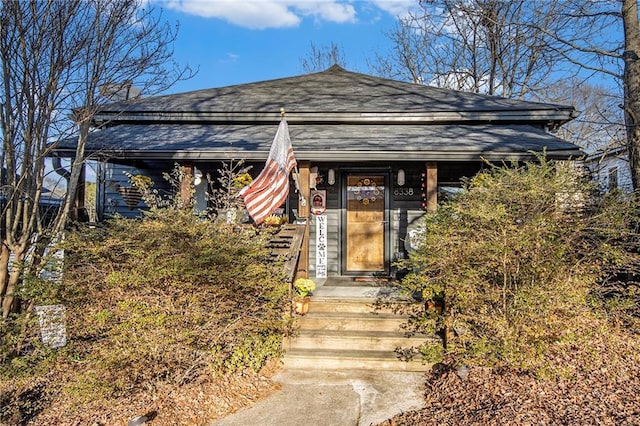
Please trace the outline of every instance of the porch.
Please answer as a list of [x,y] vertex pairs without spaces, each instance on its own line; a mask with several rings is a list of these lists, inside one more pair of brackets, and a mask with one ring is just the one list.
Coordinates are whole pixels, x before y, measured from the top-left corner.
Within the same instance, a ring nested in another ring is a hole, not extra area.
[[393,280],[386,278],[379,279],[375,277],[334,276],[326,278],[315,278],[316,285],[316,289],[313,293],[312,301],[320,299],[359,299],[373,303],[381,303],[385,301],[403,300]]

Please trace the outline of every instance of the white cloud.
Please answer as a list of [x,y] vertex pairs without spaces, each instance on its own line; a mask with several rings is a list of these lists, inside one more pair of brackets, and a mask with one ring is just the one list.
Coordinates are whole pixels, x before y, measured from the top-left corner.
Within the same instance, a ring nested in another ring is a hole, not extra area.
[[240,57],[241,56],[237,54],[232,52],[227,52],[224,58],[224,59],[221,60],[222,63],[232,63],[237,62],[237,61]]
[[248,1],[226,0],[202,1],[186,0],[170,1],[164,6],[189,14],[209,18],[220,18],[239,26],[255,29],[290,27],[295,27],[300,23],[301,18],[291,11],[287,3],[276,1]]
[[380,9],[396,17],[403,17],[407,16],[410,10],[415,8],[419,5],[417,0],[372,0],[373,4]]
[[305,16],[314,16],[318,20],[340,23],[348,23],[356,21],[356,11],[353,5],[334,1],[299,1],[295,2],[290,2],[291,6]]
[[219,18],[239,26],[254,29],[279,28],[298,26],[304,17],[313,17],[320,22],[350,23],[356,21],[356,11],[353,5],[342,0],[206,0],[172,0],[162,6],[189,14],[209,18]]

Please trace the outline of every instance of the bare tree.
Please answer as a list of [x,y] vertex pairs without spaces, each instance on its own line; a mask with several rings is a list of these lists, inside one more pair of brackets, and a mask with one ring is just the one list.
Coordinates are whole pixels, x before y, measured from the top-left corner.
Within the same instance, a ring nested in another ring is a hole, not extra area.
[[637,124],[640,119],[640,31],[637,0],[592,0],[587,2],[580,0],[561,0],[557,9],[560,19],[547,26],[539,24],[533,26],[547,35],[550,48],[561,54],[564,60],[573,66],[577,73],[596,76],[598,79],[611,81],[610,85],[620,88],[620,105],[624,112],[624,124],[626,131],[626,141],[634,189],[640,186],[640,129]]
[[523,98],[543,86],[554,68],[558,55],[547,48],[547,37],[544,32],[529,24],[539,24],[556,19],[555,2],[548,0],[516,0],[512,1],[490,0],[424,0],[419,3],[418,9],[399,19],[396,27],[387,35],[395,43],[391,56],[379,56],[373,67],[376,73],[390,77],[459,90],[516,98]]
[[[624,124],[634,187],[640,185],[640,76],[640,28],[638,16],[638,0],[420,0],[418,10],[399,20],[398,25],[389,35],[395,46],[391,56],[380,56],[373,68],[378,74],[455,89],[514,98],[545,99],[550,85],[569,79],[580,85],[596,79],[591,85],[605,87],[608,101],[617,97],[624,112]],[[592,129],[598,138],[611,131],[609,119],[616,115],[610,110],[598,119],[594,117],[604,112],[593,103],[589,103],[596,108],[586,114],[592,124],[602,120],[603,129]],[[582,146],[601,146],[600,141],[583,141]],[[580,103],[580,99],[567,98],[567,103]],[[607,143],[616,142],[615,134]]]
[[614,149],[625,145],[625,131],[623,115],[623,110],[619,107],[621,99],[618,91],[609,87],[589,83],[580,78],[575,77],[552,82],[545,88],[538,92],[539,96],[531,99],[560,104],[571,104],[580,112],[580,116],[558,129],[558,134],[564,139],[572,142],[580,146],[587,152],[592,152],[600,150]]
[[[2,182],[0,230],[2,234],[0,249],[0,297],[3,319],[19,308],[16,292],[24,274],[37,274],[43,262],[39,255],[43,246],[63,230],[73,206],[85,160],[84,148],[90,128],[90,119],[107,93],[99,91],[101,87],[123,89],[134,83],[150,93],[165,89],[178,79],[184,77],[184,71],[171,62],[171,46],[177,29],[161,23],[160,16],[152,9],[144,9],[140,0],[89,0],[82,2],[24,2],[15,0],[0,4],[0,74],[3,82],[0,90],[2,138]],[[39,209],[45,175],[45,161],[56,141],[74,135],[78,136],[76,156],[72,165],[64,204],[55,220],[45,223]],[[67,111],[73,111],[71,121]]]
[[310,73],[323,71],[334,65],[338,65],[344,68],[347,64],[343,50],[334,43],[332,42],[330,46],[317,47],[312,41],[311,46],[311,50],[307,56],[301,60],[302,68],[305,73]]
[[627,145],[632,176],[633,188],[639,188],[640,182],[640,71],[640,29],[637,0],[624,0],[622,4],[622,17],[624,28],[625,41],[623,54],[624,66],[624,101],[625,121],[627,132]]
[[[87,14],[85,21],[86,43],[77,67],[71,69],[79,82],[74,100],[77,107],[73,111],[73,118],[78,128],[78,144],[69,182],[68,196],[56,226],[57,231],[61,230],[69,215],[73,218],[77,218],[77,212],[72,209],[75,195],[83,190],[77,187],[83,170],[85,145],[90,131],[90,124],[99,104],[117,97],[129,98],[135,89],[134,96],[139,92],[150,94],[166,89],[177,80],[185,77],[186,70],[166,66],[172,63],[172,51],[169,47],[176,37],[176,29],[161,21],[161,16],[152,9],[142,9],[140,0],[93,0],[93,7],[82,11]],[[138,89],[132,88],[134,80]]]

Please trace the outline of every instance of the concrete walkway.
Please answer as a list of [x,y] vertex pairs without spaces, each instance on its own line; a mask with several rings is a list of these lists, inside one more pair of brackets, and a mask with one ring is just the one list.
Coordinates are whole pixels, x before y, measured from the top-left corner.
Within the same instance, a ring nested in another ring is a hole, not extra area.
[[344,426],[367,426],[381,423],[397,414],[424,407],[424,373],[372,371],[323,371],[285,370],[276,375],[275,380],[282,384],[282,388],[254,405],[215,422],[213,426],[303,426]]

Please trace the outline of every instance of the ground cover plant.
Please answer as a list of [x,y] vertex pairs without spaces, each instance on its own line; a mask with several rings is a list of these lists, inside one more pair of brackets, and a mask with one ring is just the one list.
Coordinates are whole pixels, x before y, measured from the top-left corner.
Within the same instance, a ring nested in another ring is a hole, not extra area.
[[427,409],[395,418],[394,424],[637,424],[640,420],[640,350],[638,346],[640,310],[636,277],[638,262],[638,210],[635,196],[617,192],[601,193],[573,167],[541,158],[536,162],[497,168],[491,167],[468,181],[459,196],[426,219],[421,246],[401,266],[410,271],[401,284],[405,291],[424,300],[424,308],[413,316],[409,328],[442,336],[442,345],[420,347],[423,355],[437,365],[427,377]]
[[67,345],[55,351],[40,344],[37,325],[31,308],[13,321],[4,323],[0,372],[0,424],[123,424],[136,415],[147,414],[155,419],[153,424],[202,424],[247,404],[269,390],[272,385],[261,373],[280,357],[281,340],[288,328],[287,314],[290,304],[288,287],[282,280],[279,265],[268,260],[264,237],[252,228],[216,223],[185,209],[153,209],[141,220],[115,219],[102,226],[81,229],[68,235],[64,244],[66,258],[63,279],[58,285],[44,284],[33,278],[24,287],[24,298],[32,305],[60,303],[66,307]]

